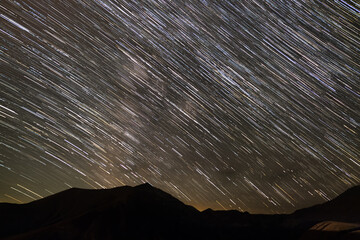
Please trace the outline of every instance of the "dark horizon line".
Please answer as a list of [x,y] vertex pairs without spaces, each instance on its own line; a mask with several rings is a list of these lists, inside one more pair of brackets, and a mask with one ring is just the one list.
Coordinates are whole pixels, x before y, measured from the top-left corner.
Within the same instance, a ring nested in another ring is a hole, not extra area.
[[240,211],[237,209],[213,209],[209,207],[202,210],[195,206],[186,203],[169,193],[157,187],[155,187],[151,184],[147,182],[144,182],[144,183],[133,186],[129,185],[124,185],[115,187],[107,188],[89,188],[71,187],[49,195],[38,199],[27,202],[18,203],[14,202],[0,202],[0,204],[14,204],[18,205],[27,204],[47,198],[70,190],[79,190],[92,191],[111,190],[125,187],[129,187],[134,188],[144,186],[153,188],[168,194],[179,201],[188,206],[190,206],[194,208],[200,212],[209,211],[236,211],[240,213],[255,215],[290,215],[300,210],[309,208],[329,202],[337,198],[347,192],[353,189],[359,188],[360,190],[360,185],[354,185],[348,188],[347,189],[330,200],[300,208],[297,209],[291,212],[277,213],[253,213],[249,211]]

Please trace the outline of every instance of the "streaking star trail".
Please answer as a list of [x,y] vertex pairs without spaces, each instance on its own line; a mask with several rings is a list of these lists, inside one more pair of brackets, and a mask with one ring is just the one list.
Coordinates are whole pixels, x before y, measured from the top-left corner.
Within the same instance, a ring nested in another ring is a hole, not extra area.
[[360,113],[360,5],[355,1],[259,1],[117,1],[113,0],[31,1],[4,0],[0,2],[1,44],[0,115],[0,202],[29,202],[71,187],[94,188],[107,188],[148,182],[172,194],[186,203],[201,209],[234,209],[256,213],[285,213],[331,199],[350,187],[360,184],[360,140],[359,135]]

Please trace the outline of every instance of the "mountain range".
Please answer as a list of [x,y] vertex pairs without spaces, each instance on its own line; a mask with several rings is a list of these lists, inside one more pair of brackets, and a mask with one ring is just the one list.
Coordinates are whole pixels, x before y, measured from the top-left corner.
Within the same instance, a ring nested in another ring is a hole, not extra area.
[[242,239],[299,239],[303,240],[312,239],[360,239],[360,186],[352,187],[334,199],[325,203],[296,211],[291,214],[266,215],[262,214],[251,214],[234,210],[226,211],[216,211],[209,209],[201,212],[191,206],[186,205],[169,194],[148,184],[143,184],[135,187],[126,186],[108,189],[93,190],[74,188],[25,204],[0,203],[0,239],[15,240],[34,239],[38,240],[47,239],[141,239]]

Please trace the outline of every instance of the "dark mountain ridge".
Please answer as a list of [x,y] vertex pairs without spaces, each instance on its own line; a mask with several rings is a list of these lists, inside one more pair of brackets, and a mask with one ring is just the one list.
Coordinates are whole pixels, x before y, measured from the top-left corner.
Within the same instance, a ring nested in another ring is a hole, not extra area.
[[[345,221],[354,221],[359,220],[358,218],[354,219],[349,219],[349,217],[354,216],[352,213],[356,212],[360,213],[360,206],[359,202],[360,198],[360,186],[356,186],[347,190],[332,200],[324,203],[313,206],[308,208],[304,208],[296,211],[291,215],[296,216],[304,216],[309,214],[313,217],[315,215],[320,218],[335,218],[332,220]],[[342,216],[337,214],[342,213]]]
[[[1,226],[7,226],[0,234],[0,236],[7,236],[19,233],[24,233],[36,229],[47,230],[53,226],[63,226],[79,222],[85,224],[87,222],[92,227],[105,225],[97,219],[107,216],[106,222],[117,222],[125,224],[115,224],[117,229],[121,225],[127,228],[128,223],[132,223],[135,217],[140,217],[144,224],[153,219],[161,223],[167,218],[172,218],[171,220],[176,222],[180,221],[189,215],[194,216],[199,213],[195,208],[186,205],[170,195],[158,189],[152,187],[148,184],[144,184],[136,187],[125,186],[111,189],[89,190],[73,188],[27,204],[0,204],[0,211],[5,216],[0,219]],[[84,227],[80,226],[81,230]],[[75,228],[70,231],[75,231]]]
[[356,186],[347,190],[332,200],[327,202],[306,208],[298,210],[291,214],[287,218],[286,225],[289,227],[294,227],[299,228],[306,229],[312,226],[317,223],[324,221],[333,221],[354,223],[355,222],[360,222],[360,186]]
[[216,211],[209,209],[201,212],[191,206],[186,205],[169,194],[148,184],[144,184],[134,187],[124,186],[111,189],[90,190],[73,188],[27,204],[19,204],[1,203],[0,234],[0,239],[155,239],[293,239],[297,239],[305,231],[315,224],[324,221],[360,222],[360,208],[357,203],[360,202],[360,186],[351,188],[331,201],[308,208],[299,210],[290,215],[268,215],[243,213],[235,210],[227,211]]

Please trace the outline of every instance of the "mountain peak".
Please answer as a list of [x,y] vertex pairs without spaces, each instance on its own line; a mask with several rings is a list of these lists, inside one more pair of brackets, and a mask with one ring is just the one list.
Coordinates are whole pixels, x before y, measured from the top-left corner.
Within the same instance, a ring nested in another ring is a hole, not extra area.
[[174,236],[181,236],[176,239],[237,239],[242,235],[246,239],[296,239],[306,230],[318,223],[323,221],[358,222],[360,186],[350,188],[337,198],[327,203],[301,210],[292,215],[252,215],[247,212],[243,213],[235,210],[227,211],[208,209],[201,212],[190,206],[186,205],[166,192],[147,183],[132,187],[126,186],[109,189],[92,190],[73,188],[33,202],[29,204],[22,204],[16,205],[10,204],[0,205],[0,211],[3,215],[0,219],[0,237],[15,236],[10,239],[53,239],[57,236],[62,239],[82,239],[84,231],[92,239],[111,239],[174,239]]
[[136,188],[143,188],[152,189],[156,187],[154,187],[149,183],[147,182],[136,186]]

